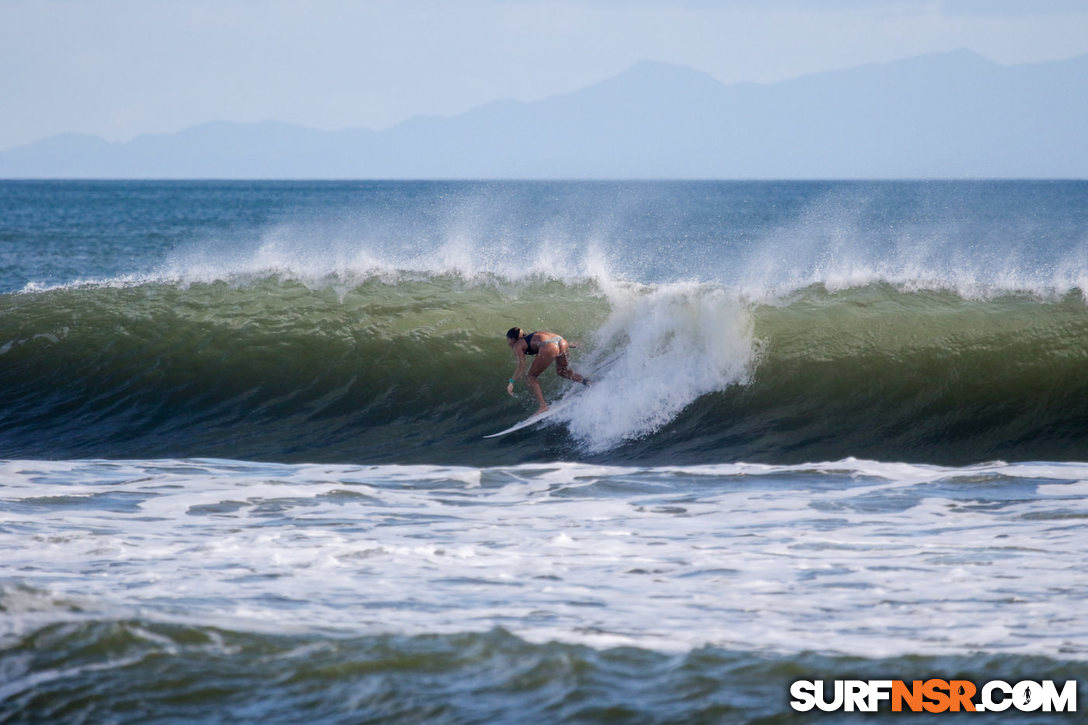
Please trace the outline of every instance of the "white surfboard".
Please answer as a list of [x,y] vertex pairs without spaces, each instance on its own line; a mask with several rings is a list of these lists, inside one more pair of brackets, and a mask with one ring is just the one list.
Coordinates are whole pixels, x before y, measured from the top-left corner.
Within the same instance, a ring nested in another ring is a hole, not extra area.
[[493,434],[485,435],[484,438],[496,438],[531,426],[541,422],[566,407],[570,402],[569,398],[551,405],[548,410],[538,414],[533,415],[508,428]]

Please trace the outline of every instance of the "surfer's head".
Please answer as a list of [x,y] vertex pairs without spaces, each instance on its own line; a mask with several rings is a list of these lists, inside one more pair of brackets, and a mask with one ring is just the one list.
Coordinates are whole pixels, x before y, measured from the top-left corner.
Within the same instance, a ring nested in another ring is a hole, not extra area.
[[518,327],[512,327],[507,331],[506,336],[508,344],[512,344],[524,336],[523,330]]

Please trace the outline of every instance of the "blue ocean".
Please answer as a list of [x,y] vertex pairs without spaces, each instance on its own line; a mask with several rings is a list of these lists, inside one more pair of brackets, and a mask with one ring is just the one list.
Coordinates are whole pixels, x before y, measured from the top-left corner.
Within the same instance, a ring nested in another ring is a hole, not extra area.
[[[758,723],[932,721],[904,713],[799,713],[790,706],[792,681],[853,679],[1078,680],[1083,710],[1088,698],[1088,182],[189,182],[0,181],[0,723]],[[505,394],[515,361],[503,337],[510,326],[558,332],[575,344],[569,364],[595,383],[585,388],[544,372],[544,395],[563,408],[539,425],[488,440],[536,409],[523,381]],[[979,717],[979,722],[1072,722],[1083,715],[1008,711]]]

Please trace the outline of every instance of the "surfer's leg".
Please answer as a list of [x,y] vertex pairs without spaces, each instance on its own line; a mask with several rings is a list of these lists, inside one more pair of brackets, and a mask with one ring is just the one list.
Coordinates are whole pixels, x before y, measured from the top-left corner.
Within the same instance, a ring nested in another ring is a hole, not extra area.
[[559,344],[560,353],[556,358],[556,373],[560,376],[573,382],[584,383],[585,381],[583,377],[570,369],[567,356],[568,345],[565,340]]
[[544,398],[540,385],[538,381],[538,376],[545,371],[555,357],[552,351],[553,346],[542,346],[540,351],[529,369],[527,377],[527,384],[537,398],[539,405],[538,409],[535,413],[541,413],[548,409],[548,405]]

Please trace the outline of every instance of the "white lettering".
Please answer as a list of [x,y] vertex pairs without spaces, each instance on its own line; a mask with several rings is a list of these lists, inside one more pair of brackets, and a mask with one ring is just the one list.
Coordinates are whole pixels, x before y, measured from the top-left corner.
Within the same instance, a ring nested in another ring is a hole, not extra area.
[[1012,696],[1013,702],[1017,709],[1024,712],[1031,712],[1039,709],[1043,705],[1042,696],[1043,692],[1041,686],[1037,683],[1030,681],[1021,681],[1014,686]]
[[792,708],[797,711],[804,712],[810,711],[815,705],[816,700],[815,695],[816,685],[810,681],[799,681],[792,683],[790,690],[790,694],[795,699],[790,702]]
[[1077,708],[1077,681],[1066,681],[1060,693],[1058,691],[1053,681],[1047,680],[1042,683],[1044,702],[1044,711],[1050,712],[1052,707],[1059,712],[1075,712]]
[[829,702],[825,699],[826,692],[823,686],[823,681],[817,680],[816,682],[819,692],[817,696],[816,705],[821,711],[832,712],[837,710],[842,707],[844,699],[844,692],[843,681],[837,679],[834,683],[834,699]]
[[[985,711],[995,711],[999,712],[1007,710],[1012,704],[1011,695],[1013,691],[1011,686],[1006,682],[998,680],[988,682],[982,689],[981,696]],[[999,701],[994,701],[992,693],[996,690],[1003,693],[1003,698]]]
[[851,680],[845,682],[845,710],[849,712],[858,711],[864,712],[869,711],[867,705],[868,694],[869,687],[865,681],[855,680]]
[[[977,712],[1003,712],[1012,707],[1024,712],[1077,712],[1077,680],[1064,681],[1060,688],[1053,680],[1036,681],[1024,680],[1013,685],[1001,680],[993,680],[984,684],[979,692],[978,701],[966,700],[965,693],[975,687],[972,683],[959,681],[950,690],[951,702],[955,709],[974,707]],[[791,705],[795,711],[807,712],[815,708],[825,712],[844,710],[848,712],[878,712],[882,703],[893,701],[892,694],[899,681],[885,680],[834,680],[829,694],[824,680],[797,680],[790,685]],[[918,700],[909,703],[912,709],[918,709]],[[929,684],[942,682],[932,679]]]
[[879,708],[880,701],[890,701],[891,695],[891,691],[893,684],[891,680],[869,680],[870,689],[868,700],[868,712],[876,712]]

